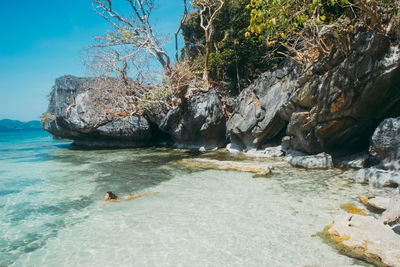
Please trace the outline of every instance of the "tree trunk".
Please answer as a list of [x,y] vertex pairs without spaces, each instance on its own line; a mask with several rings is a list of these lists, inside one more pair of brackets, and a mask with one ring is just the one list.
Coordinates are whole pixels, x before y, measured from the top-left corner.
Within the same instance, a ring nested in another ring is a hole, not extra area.
[[206,50],[206,54],[204,70],[204,75],[203,77],[205,85],[205,89],[208,90],[210,86],[209,81],[209,61],[211,46],[211,41],[208,33],[206,33],[206,44],[205,48]]

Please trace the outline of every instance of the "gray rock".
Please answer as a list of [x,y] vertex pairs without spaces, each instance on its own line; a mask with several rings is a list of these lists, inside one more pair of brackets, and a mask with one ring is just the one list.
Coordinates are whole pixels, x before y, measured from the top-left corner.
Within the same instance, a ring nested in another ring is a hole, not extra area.
[[400,117],[396,118],[392,118],[386,119],[378,126],[373,135],[371,139],[370,154],[375,157],[381,161],[381,167],[387,169],[400,171]]
[[391,224],[397,222],[400,218],[400,194],[398,190],[390,200],[387,207],[386,211],[382,214],[382,220],[384,223],[388,223]]
[[64,76],[57,79],[52,91],[48,111],[50,119],[43,120],[43,128],[57,137],[75,140],[78,145],[96,146],[102,144],[101,146],[131,146],[144,146],[151,140],[152,135],[149,123],[141,114],[133,112],[134,105],[129,100],[128,93],[123,87],[119,86],[115,79],[102,77],[96,78],[79,78],[72,76]]
[[282,148],[279,144],[279,146],[272,146],[263,148],[258,150],[254,149],[252,150],[246,151],[246,155],[253,157],[260,158],[275,158],[284,156],[284,151],[283,153]]
[[170,134],[176,143],[183,147],[203,147],[206,149],[213,149],[217,147],[224,147],[226,143],[225,132],[226,134],[226,117],[220,100],[215,90],[212,89],[207,92],[199,92],[194,95],[187,106],[177,108],[169,111],[167,115],[160,124],[160,129]]
[[237,146],[236,144],[229,143],[228,145],[227,143],[226,149],[228,152],[233,153],[238,153],[242,152],[242,148],[241,146]]
[[400,225],[396,225],[392,227],[392,229],[396,234],[400,235]]
[[377,266],[400,266],[400,236],[395,233],[390,227],[381,223],[381,222],[370,216],[364,216],[352,214],[348,214],[338,216],[334,219],[333,223],[325,229],[325,232],[330,239],[335,242],[340,252],[349,256],[365,260]]
[[285,61],[279,68],[262,74],[254,83],[240,93],[235,101],[233,112],[227,123],[227,131],[232,143],[240,147],[244,150],[256,149],[261,147],[265,142],[274,138],[282,131],[286,123],[278,114],[281,107],[288,99],[295,87],[297,74],[297,68],[293,62]]
[[362,169],[357,171],[355,174],[355,182],[359,183],[368,184],[368,183],[372,185],[377,187],[390,186],[396,186],[400,184],[400,174],[399,172],[383,170],[375,168],[365,168],[367,169]]
[[333,50],[330,56],[324,60],[317,62],[299,76],[296,87],[289,99],[281,108],[280,116],[290,121],[287,128],[287,134],[292,136],[291,143],[292,149],[300,150],[312,154],[335,151],[352,150],[366,145],[377,124],[389,116],[400,116],[400,50],[396,45],[392,45],[388,36],[367,32],[359,32],[352,40],[351,49],[346,57],[340,54],[337,50]]
[[269,177],[270,176],[274,173],[272,172],[274,168],[270,166],[267,166],[264,170],[253,175],[253,179],[254,178]]
[[321,154],[314,155],[298,156],[294,156],[287,158],[289,163],[293,166],[296,167],[304,168],[309,169],[326,169],[333,168],[333,165],[332,158],[329,154],[323,153],[319,153]]
[[[286,61],[279,68],[265,73],[256,80],[254,84],[243,90],[235,102],[233,112],[227,123],[227,131],[232,143],[243,150],[258,149],[270,140],[275,138],[287,124],[286,134],[292,137],[290,141],[291,150],[298,150],[312,154],[347,150],[349,152],[366,147],[369,139],[379,122],[388,117],[400,115],[400,50],[398,46],[392,43],[389,36],[370,32],[357,32],[352,36],[350,50],[346,56],[337,49],[333,49],[329,56],[316,62],[307,69],[301,70],[292,63]],[[329,35],[331,30],[342,28],[339,24],[325,29],[324,35]],[[349,165],[358,168],[363,162],[353,163]]]
[[355,154],[339,158],[334,160],[335,164],[336,167],[341,168],[347,169],[348,168],[359,169],[367,167],[370,155],[366,153],[358,153],[356,154]]

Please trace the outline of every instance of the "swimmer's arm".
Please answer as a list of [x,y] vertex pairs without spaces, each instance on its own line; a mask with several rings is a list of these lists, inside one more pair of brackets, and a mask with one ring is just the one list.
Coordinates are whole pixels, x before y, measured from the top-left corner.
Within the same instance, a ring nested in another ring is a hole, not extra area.
[[157,194],[160,192],[153,192],[151,193],[144,193],[132,195],[128,195],[127,198],[127,200],[133,199],[143,196],[153,194]]
[[101,208],[108,204],[115,202],[120,202],[125,200],[126,199],[122,198],[117,200],[115,199],[109,200],[108,202],[104,203],[103,204],[98,207]]
[[123,201],[137,198],[143,196],[153,194],[157,194],[160,192],[154,192],[150,193],[144,193],[132,195],[128,195],[126,199],[125,198],[117,199],[118,200],[113,199],[108,202],[104,203],[101,206],[100,204],[99,208],[105,207],[104,206],[113,202],[119,202]]

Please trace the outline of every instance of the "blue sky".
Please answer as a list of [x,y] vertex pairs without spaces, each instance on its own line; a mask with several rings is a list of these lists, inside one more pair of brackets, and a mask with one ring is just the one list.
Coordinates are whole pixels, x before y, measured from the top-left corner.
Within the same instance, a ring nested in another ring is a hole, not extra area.
[[[14,0],[2,2],[0,21],[1,28],[0,39],[0,119],[7,118],[25,121],[39,119],[40,115],[46,111],[48,102],[47,97],[56,78],[65,74],[70,74],[84,77],[86,72],[82,63],[81,50],[92,43],[93,37],[104,33],[109,27],[106,21],[92,11],[91,0],[42,0],[38,1],[26,0]],[[158,6],[153,15],[157,25],[157,30],[166,34],[170,33],[171,41],[168,47],[172,58],[174,54],[173,34],[176,30],[183,10],[182,0],[158,0]],[[126,0],[113,0],[120,3]]]

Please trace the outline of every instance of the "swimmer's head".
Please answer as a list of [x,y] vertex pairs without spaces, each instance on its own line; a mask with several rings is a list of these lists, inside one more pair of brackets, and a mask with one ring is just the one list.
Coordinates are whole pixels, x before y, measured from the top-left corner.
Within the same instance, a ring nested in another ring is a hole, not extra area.
[[104,200],[108,200],[117,199],[117,195],[110,191],[108,191],[105,195]]

